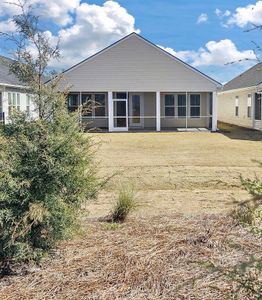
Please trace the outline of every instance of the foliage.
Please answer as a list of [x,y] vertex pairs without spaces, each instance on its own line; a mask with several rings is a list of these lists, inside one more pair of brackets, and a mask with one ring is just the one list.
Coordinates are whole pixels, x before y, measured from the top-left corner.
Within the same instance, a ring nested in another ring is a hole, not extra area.
[[137,207],[137,203],[135,197],[134,191],[132,187],[122,185],[124,186],[121,186],[117,200],[114,206],[111,214],[112,222],[120,223],[124,222],[129,214]]
[[[257,177],[254,179],[246,179],[241,176],[241,182],[243,186],[248,192],[252,197],[252,199],[240,204],[233,212],[233,217],[242,225],[249,229],[253,234],[258,235],[261,239],[262,235],[262,183]],[[262,299],[262,285],[261,281],[262,271],[262,259],[261,255],[257,257],[250,257],[248,261],[237,265],[233,268],[229,269],[220,268],[220,273],[224,274],[230,280],[236,284],[238,288],[234,292],[234,296],[237,296],[240,290],[245,290],[248,294],[250,299]]]
[[7,125],[2,133],[6,141],[0,152],[1,161],[0,170],[0,258],[22,260],[27,258],[34,259],[36,255],[53,247],[57,241],[69,237],[72,230],[76,228],[80,206],[83,201],[95,195],[96,190],[94,169],[92,164],[91,143],[79,130],[77,121],[75,116],[66,114],[60,115],[51,123],[41,120],[26,123],[24,115],[15,116],[11,124]]
[[[10,69],[27,87],[34,96],[33,103],[39,118],[28,117],[25,113],[13,111],[8,124],[1,128],[0,135],[1,144],[0,155],[0,260],[2,264],[2,269],[6,269],[6,265],[14,261],[22,261],[37,260],[60,240],[70,237],[73,232],[79,228],[78,222],[80,213],[81,204],[88,199],[95,196],[97,187],[93,160],[92,141],[89,136],[84,134],[80,126],[78,112],[70,115],[67,110],[65,94],[58,92],[59,76],[52,79],[49,84],[44,84],[44,78],[48,72],[48,64],[50,60],[59,57],[59,50],[57,45],[52,47],[47,37],[38,27],[37,17],[32,14],[30,8],[25,3],[20,5],[21,14],[13,18],[18,31],[13,35],[8,37],[17,46],[16,55],[17,60],[11,63]],[[33,47],[35,51],[29,52],[28,45]]]

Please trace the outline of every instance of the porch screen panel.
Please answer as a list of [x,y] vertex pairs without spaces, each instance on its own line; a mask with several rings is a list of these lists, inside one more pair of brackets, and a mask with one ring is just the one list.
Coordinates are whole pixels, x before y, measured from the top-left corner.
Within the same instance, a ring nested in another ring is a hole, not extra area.
[[256,94],[255,99],[255,120],[261,120],[261,94]]
[[71,112],[73,112],[77,110],[78,108],[79,98],[79,94],[77,93],[70,93],[68,96],[68,110]]
[[114,119],[114,127],[119,128],[125,127],[127,126],[127,122],[126,118],[127,114],[126,107],[126,99],[125,101],[117,100],[118,101],[114,101],[113,113]]
[[105,94],[95,94],[95,116],[104,117],[105,115]]
[[178,117],[186,117],[186,95],[184,94],[179,94],[177,99],[178,103]]
[[82,93],[81,100],[82,108],[83,110],[82,115],[85,116],[92,117],[92,109],[93,105],[92,94],[90,93]]
[[190,97],[190,116],[194,118],[199,118],[200,116],[200,95],[198,94],[191,94]]
[[141,113],[140,108],[140,95],[132,95],[132,117],[133,115],[132,122],[135,123],[140,123],[140,117]]
[[165,116],[168,117],[174,117],[175,115],[175,98],[173,94],[166,94],[165,97]]

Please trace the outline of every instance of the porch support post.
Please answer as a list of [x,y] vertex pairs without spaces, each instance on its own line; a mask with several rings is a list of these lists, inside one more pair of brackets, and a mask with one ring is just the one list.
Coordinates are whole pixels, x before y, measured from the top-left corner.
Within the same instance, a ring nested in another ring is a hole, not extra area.
[[252,124],[252,128],[255,128],[255,101],[256,93],[252,93],[251,96],[252,97],[251,100],[251,112]]
[[261,107],[261,111],[260,115],[261,119],[260,124],[260,128],[262,131],[262,95],[260,95]]
[[157,132],[161,131],[161,112],[160,97],[160,92],[156,92],[156,131],[159,131]]
[[213,132],[217,131],[217,92],[213,92],[212,105],[212,130]]
[[112,92],[108,92],[108,126],[109,132],[112,132],[113,130],[113,94]]

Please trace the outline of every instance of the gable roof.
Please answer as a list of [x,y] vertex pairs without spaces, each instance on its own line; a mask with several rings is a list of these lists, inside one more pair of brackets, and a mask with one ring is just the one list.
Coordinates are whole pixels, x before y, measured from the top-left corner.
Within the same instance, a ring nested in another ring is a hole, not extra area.
[[156,45],[150,41],[135,32],[132,32],[132,33],[126,36],[112,44],[98,52],[73,66],[63,71],[64,74],[72,70],[86,62],[93,59],[94,58],[112,48],[126,40],[133,36],[135,36],[139,38],[148,44],[164,54],[172,58],[177,62],[184,65],[187,68],[200,75],[205,78],[214,83],[218,86],[222,86],[222,84],[203,73],[197,69],[188,64],[170,53]]
[[4,85],[19,86],[19,87],[24,86],[24,82],[23,84],[14,74],[10,72],[9,67],[13,60],[7,57],[1,56],[0,54],[0,85]]
[[231,90],[244,88],[251,87],[259,85],[262,81],[262,62],[257,64],[241,74],[230,81],[223,86],[223,91],[226,91]]

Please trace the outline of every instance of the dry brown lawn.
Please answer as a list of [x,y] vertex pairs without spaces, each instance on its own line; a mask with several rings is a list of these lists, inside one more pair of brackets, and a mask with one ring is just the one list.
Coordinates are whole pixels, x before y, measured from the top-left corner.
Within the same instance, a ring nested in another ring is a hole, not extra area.
[[[254,160],[262,158],[262,133],[234,128],[223,128],[232,131],[221,133],[133,133],[93,134],[98,150],[96,158],[100,166],[99,174],[102,179],[114,175],[100,194],[97,201],[87,204],[87,210],[91,213],[85,215],[83,221],[84,234],[71,241],[61,243],[54,255],[39,267],[23,272],[18,276],[11,276],[0,280],[0,299],[49,299],[111,300],[118,299],[142,300],[204,299],[229,299],[235,291],[239,299],[257,299],[243,289],[237,291],[237,285],[227,280],[224,276],[210,268],[210,264],[220,267],[226,268],[248,259],[251,254],[257,257],[261,254],[261,240],[239,225],[225,213],[231,210],[234,201],[246,200],[249,196],[242,188],[239,181],[240,174],[251,177],[256,174],[262,177],[261,169]],[[140,205],[137,211],[131,215],[126,223],[122,225],[100,223],[95,218],[108,214],[119,185],[131,183],[136,191]]]
[[231,133],[179,133],[175,132],[157,133],[108,133],[93,135],[99,144],[97,156],[100,166],[100,176],[108,176],[115,175],[100,195],[97,202],[89,206],[91,215],[99,215],[110,208],[115,195],[116,190],[121,184],[126,183],[133,185],[138,197],[141,206],[137,213],[141,215],[148,214],[152,215],[167,212],[183,213],[187,214],[212,213],[231,210],[233,200],[245,200],[248,196],[241,186],[239,178],[240,175],[251,177],[256,175],[262,176],[262,169],[254,160],[262,159],[262,132],[243,130],[233,127],[224,129],[230,129]]

